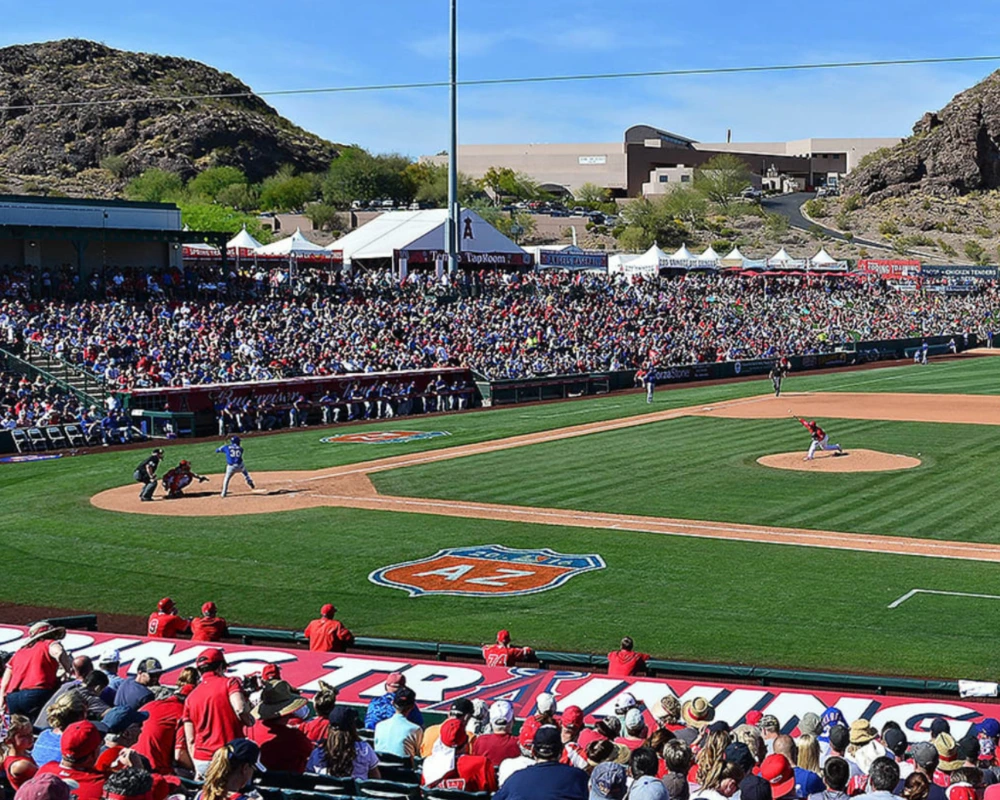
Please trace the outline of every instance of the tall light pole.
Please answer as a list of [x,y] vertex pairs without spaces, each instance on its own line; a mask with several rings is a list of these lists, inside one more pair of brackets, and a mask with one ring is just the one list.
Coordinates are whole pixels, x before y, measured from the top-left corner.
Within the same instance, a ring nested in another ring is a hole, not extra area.
[[450,275],[456,274],[458,266],[460,210],[458,196],[457,138],[457,0],[450,0],[450,132],[449,165],[448,216],[446,228],[446,242],[448,257],[448,271]]

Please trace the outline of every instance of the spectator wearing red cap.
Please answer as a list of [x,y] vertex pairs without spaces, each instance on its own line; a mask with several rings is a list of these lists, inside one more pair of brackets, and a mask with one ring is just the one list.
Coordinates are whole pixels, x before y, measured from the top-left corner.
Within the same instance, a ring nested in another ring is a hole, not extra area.
[[514,717],[513,707],[508,700],[497,700],[492,703],[489,709],[490,732],[477,737],[471,747],[471,754],[486,757],[497,769],[506,759],[517,758],[522,754],[517,738],[512,732]]
[[247,737],[261,748],[260,761],[267,770],[300,774],[304,772],[314,745],[304,733],[287,725],[290,719],[307,706],[308,701],[286,681],[274,681],[266,683],[261,694],[261,703],[251,712],[256,721],[247,732]]
[[35,623],[29,628],[27,640],[14,654],[7,664],[0,682],[0,711],[5,707],[10,714],[23,714],[33,720],[61,683],[59,672],[60,668],[65,676],[71,676],[73,672],[72,661],[60,641],[65,635],[65,628],[54,626],[45,621]]
[[[406,677],[401,673],[395,672],[388,675],[384,684],[385,694],[372,700],[369,704],[365,717],[365,729],[374,730],[376,725],[382,721],[390,718],[396,713],[395,704],[395,695],[402,688],[406,688]],[[411,722],[423,727],[425,718],[415,704],[406,718]]]
[[557,707],[556,698],[551,693],[543,692],[536,698],[536,710],[534,714],[524,720],[518,737],[521,748],[525,753],[530,750],[535,732],[541,727],[549,725],[558,727],[558,723],[555,718]]
[[102,797],[105,775],[96,769],[96,763],[104,736],[95,725],[88,721],[80,721],[68,726],[60,739],[61,761],[45,764],[39,770],[38,774],[52,774],[62,779],[75,781],[79,786],[73,793],[76,800],[98,800]]
[[566,708],[560,718],[562,739],[564,745],[560,763],[567,764],[587,771],[589,765],[586,750],[580,746],[577,740],[584,727],[584,715],[581,707],[573,705]]
[[202,615],[200,618],[192,619],[190,625],[192,641],[215,642],[222,641],[228,634],[228,625],[224,618],[217,616],[217,607],[214,601],[207,601],[201,608]]
[[162,699],[154,700],[143,706],[141,710],[148,715],[134,749],[149,760],[153,772],[163,775],[173,775],[175,764],[188,769],[193,769],[184,738],[183,718],[185,699],[193,690],[196,684],[184,683],[177,686],[176,692]]
[[[466,698],[457,698],[450,706],[448,717],[460,719],[466,727],[474,715],[475,709],[472,702]],[[443,723],[430,726],[424,729],[424,734],[421,746],[420,756],[426,758],[431,754],[440,735]],[[470,733],[469,740],[469,748],[470,752],[477,737]]]
[[632,639],[627,636],[622,638],[620,650],[608,653],[608,675],[612,677],[630,677],[641,671],[645,670],[647,661],[651,658],[650,654],[642,653],[634,651],[634,644]]
[[320,618],[310,622],[305,629],[304,634],[309,639],[309,650],[320,652],[344,652],[349,645],[354,643],[354,634],[340,622],[334,619],[337,609],[330,603],[322,605],[320,612]]
[[457,717],[451,717],[441,727],[440,735],[434,746],[433,751],[423,762],[421,784],[429,788],[437,788],[459,790],[469,792],[495,792],[498,787],[496,773],[488,758],[468,754],[469,738],[465,726],[465,721]]
[[201,681],[186,699],[183,719],[186,745],[197,775],[204,776],[214,754],[228,742],[243,738],[244,728],[253,724],[247,699],[243,693],[239,681],[225,676],[226,661],[222,649],[212,648],[204,651],[197,657],[196,668],[201,676]]
[[500,630],[497,634],[496,644],[483,646],[482,653],[487,666],[496,667],[512,666],[518,661],[530,659],[533,655],[533,650],[529,647],[514,647],[510,645],[511,639],[508,630]]
[[151,614],[148,621],[147,633],[150,638],[176,638],[178,634],[190,632],[190,621],[178,615],[176,606],[172,598],[166,597],[159,601],[156,611]]
[[795,775],[792,765],[783,754],[773,754],[766,757],[760,766],[760,777],[767,781],[770,786],[773,800],[781,800],[795,797]]

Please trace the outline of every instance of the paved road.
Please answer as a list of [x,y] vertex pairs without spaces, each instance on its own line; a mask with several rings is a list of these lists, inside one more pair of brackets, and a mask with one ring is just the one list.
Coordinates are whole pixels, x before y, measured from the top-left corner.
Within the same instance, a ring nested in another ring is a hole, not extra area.
[[849,241],[843,234],[817,223],[811,222],[802,215],[800,208],[806,201],[815,197],[815,193],[800,192],[790,194],[764,198],[762,205],[766,211],[779,214],[787,219],[792,227],[808,231],[813,225],[817,225],[825,234],[831,238],[843,241],[848,241],[859,246],[872,247],[882,250],[891,249],[886,244],[855,237]]

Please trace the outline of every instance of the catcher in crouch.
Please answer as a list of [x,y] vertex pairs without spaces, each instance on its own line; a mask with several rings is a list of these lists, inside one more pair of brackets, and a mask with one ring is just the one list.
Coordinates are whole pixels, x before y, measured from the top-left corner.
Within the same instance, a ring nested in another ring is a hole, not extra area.
[[166,499],[174,499],[183,497],[183,489],[190,485],[195,479],[201,482],[207,481],[208,477],[197,474],[192,471],[190,463],[186,460],[181,460],[177,466],[166,473],[163,479],[163,485],[167,492]]
[[807,455],[804,460],[812,460],[817,449],[828,451],[836,451],[835,456],[843,454],[843,449],[840,444],[830,444],[828,434],[814,421],[808,421],[796,417],[801,424],[810,432],[812,440]]

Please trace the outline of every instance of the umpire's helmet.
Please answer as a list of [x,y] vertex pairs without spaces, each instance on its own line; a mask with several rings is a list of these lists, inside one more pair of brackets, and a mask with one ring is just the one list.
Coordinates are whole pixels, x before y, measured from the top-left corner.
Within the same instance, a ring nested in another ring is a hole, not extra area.
[[239,436],[232,436],[230,440],[232,444],[236,444],[236,445],[240,444],[241,440]]

